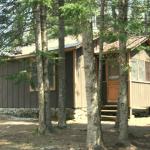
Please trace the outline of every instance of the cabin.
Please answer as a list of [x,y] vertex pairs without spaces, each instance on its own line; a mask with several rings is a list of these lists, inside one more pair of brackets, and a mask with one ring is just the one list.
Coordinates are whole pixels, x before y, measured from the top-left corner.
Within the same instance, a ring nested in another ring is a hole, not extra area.
[[[35,44],[29,46],[21,47],[19,53],[9,54],[9,60],[0,64],[0,113],[10,113],[21,112],[38,111],[38,100],[37,95],[36,80],[35,51]],[[128,97],[129,107],[132,115],[132,110],[139,108],[150,108],[150,92],[148,92],[150,89],[150,54],[147,48],[150,48],[150,42],[147,37],[133,37],[128,40],[127,45],[128,52],[127,53],[130,69],[128,69]],[[74,113],[75,116],[79,112],[81,112],[81,115],[86,115],[86,106],[87,108],[86,99],[85,80],[84,61],[81,38],[76,39],[72,37],[66,37],[65,40],[66,68],[66,101],[65,103],[68,113]],[[114,109],[116,109],[119,93],[119,65],[117,62],[119,42],[118,41],[109,44],[107,43],[104,44],[104,49],[103,56],[104,54],[103,65],[103,71],[102,75],[103,81],[102,87],[103,91],[102,95],[102,99],[104,107],[108,107]],[[56,116],[58,105],[58,80],[57,65],[56,61],[50,61],[49,66],[50,87],[49,91],[50,95],[50,104],[53,111],[52,113]],[[99,53],[98,39],[93,39],[94,47],[93,51],[95,58],[96,62],[95,68],[97,71],[98,65],[98,51]],[[49,51],[57,51],[58,47],[58,40],[54,39],[49,41]],[[108,109],[104,108],[104,115],[107,114],[106,110]],[[19,81],[19,77],[24,78],[24,80]],[[17,75],[18,80],[14,80]],[[28,76],[25,74],[28,73]]]
[[[146,37],[139,36],[137,37],[130,37],[127,42],[127,64],[128,62],[127,71],[127,77],[128,75],[127,83],[128,91],[127,93],[129,110],[131,116],[134,114],[140,113],[140,110],[147,110],[146,113],[148,113],[148,108],[150,108],[150,93],[148,92],[150,89],[150,40]],[[103,53],[104,57],[103,64],[103,76],[102,74],[103,86],[102,84],[103,92],[102,97],[104,110],[102,110],[102,114],[108,114],[112,115],[116,115],[116,110],[119,94],[119,88],[120,84],[119,77],[119,64],[118,60],[119,52],[119,41],[116,41],[116,42],[108,44],[104,43],[104,49]],[[94,51],[95,55],[97,55],[99,51],[99,47],[97,46]]]

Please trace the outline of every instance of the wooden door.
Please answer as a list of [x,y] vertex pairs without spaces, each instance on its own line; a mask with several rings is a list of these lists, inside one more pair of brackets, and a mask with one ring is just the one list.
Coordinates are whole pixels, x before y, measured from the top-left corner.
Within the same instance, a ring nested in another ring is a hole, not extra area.
[[116,103],[118,99],[119,93],[119,63],[118,65],[117,61],[113,60],[109,61],[111,60],[107,61],[106,69],[107,73],[106,71],[107,86],[107,102],[110,103]]

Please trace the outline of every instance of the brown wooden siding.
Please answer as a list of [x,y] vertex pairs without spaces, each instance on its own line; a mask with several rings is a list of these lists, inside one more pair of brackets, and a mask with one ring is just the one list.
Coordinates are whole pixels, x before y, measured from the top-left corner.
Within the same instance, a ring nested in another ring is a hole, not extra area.
[[74,106],[74,91],[73,86],[74,82],[73,75],[73,60],[74,60],[73,56],[73,52],[72,51],[70,52],[66,52],[66,107],[73,108]]
[[[6,63],[0,64],[0,108],[37,108],[38,106],[38,101],[37,92],[35,91],[30,91],[30,84],[27,82],[22,82],[18,84],[15,84],[13,80],[7,79],[5,78],[8,77],[10,75],[12,75],[19,72],[23,70],[27,70],[29,67],[29,58],[24,58],[26,59],[21,59],[10,61],[9,61]],[[68,90],[66,97],[66,107],[72,108],[74,104],[73,85],[73,53],[71,52],[67,52],[66,55],[66,75],[67,81],[66,79],[67,92]],[[58,82],[58,76],[56,72],[56,90],[52,91],[50,91],[50,106],[55,108],[58,107]],[[57,66],[56,69],[57,71]]]

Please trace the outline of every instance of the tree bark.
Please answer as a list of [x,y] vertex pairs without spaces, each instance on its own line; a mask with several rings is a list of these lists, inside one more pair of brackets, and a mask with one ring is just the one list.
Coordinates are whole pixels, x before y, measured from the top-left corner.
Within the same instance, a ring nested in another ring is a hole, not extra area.
[[87,130],[87,148],[90,150],[96,150],[101,149],[102,142],[102,138],[101,137],[102,133],[100,123],[99,109],[100,111],[99,104],[97,94],[97,83],[95,65],[95,61],[93,51],[93,44],[92,27],[90,22],[86,22],[85,24],[84,22],[84,27],[85,27],[82,32],[83,42],[83,52],[84,56],[85,72],[86,91],[87,107],[87,115],[88,119]]
[[42,51],[42,44],[41,31],[41,27],[40,10],[40,4],[36,3],[33,9],[34,13],[35,23],[35,39],[36,49],[37,57],[36,55],[37,71],[38,88],[38,92],[39,108],[39,126],[38,130],[40,134],[44,134],[45,132],[46,127],[45,124],[45,105],[44,90],[43,73],[43,69],[42,56],[38,53]]
[[149,8],[150,10],[150,4],[149,0],[145,0],[145,7],[147,8],[144,15],[144,21],[145,31],[145,35],[148,35],[149,34],[149,30],[150,18],[150,13]]
[[[42,58],[43,58],[43,76],[44,86],[44,90],[45,106],[45,113],[46,117],[45,119],[46,127],[49,131],[50,130],[52,126],[51,124],[50,107],[50,95],[49,97],[50,91],[49,80],[48,71],[48,67],[49,61],[48,56],[47,58],[45,54]],[[41,4],[41,29],[42,45],[42,49],[44,53],[47,52],[48,52],[48,48],[47,33],[47,6],[46,8],[45,4]]]
[[65,64],[65,53],[64,49],[65,45],[64,39],[65,33],[64,22],[64,18],[61,11],[60,6],[61,8],[64,4],[64,0],[58,0],[59,8],[59,56],[60,60],[59,58],[58,68],[59,84],[59,93],[58,108],[59,106],[58,115],[58,127],[62,128],[66,127],[66,116],[65,107],[66,91],[66,80],[65,67],[66,69]]
[[105,7],[106,1],[104,0],[100,0],[99,4],[101,5],[99,5],[100,11],[100,25],[99,29],[100,33],[99,40],[99,61],[98,76],[98,81],[97,90],[98,98],[99,112],[100,116],[99,114],[100,118],[100,128],[101,148],[102,146],[104,150],[104,145],[102,132],[101,125],[101,115],[102,99],[102,74],[103,70],[102,69],[103,56],[102,55],[103,51],[104,37],[105,29],[104,25],[105,19],[104,21],[105,17]]
[[127,37],[126,28],[127,22],[128,4],[128,0],[120,0],[119,3],[119,55],[120,73],[120,92],[118,104],[120,106],[118,106],[120,111],[119,112],[119,132],[118,143],[125,144],[125,146],[128,142],[128,106],[127,89],[127,77],[128,73],[127,64],[127,49],[126,45],[127,41]]
[[[101,96],[102,92],[102,71],[103,73],[102,67],[102,63],[103,55],[102,57],[103,53],[102,55],[103,51],[104,37],[105,30],[104,23],[105,4],[105,0],[100,0],[99,4],[101,5],[99,5],[100,11],[100,25],[99,30],[100,32],[99,36],[100,34],[99,39],[99,62],[98,77],[98,85],[97,90],[98,88],[98,96],[100,109],[101,109],[102,101],[102,94]],[[101,110],[100,111],[101,113]]]

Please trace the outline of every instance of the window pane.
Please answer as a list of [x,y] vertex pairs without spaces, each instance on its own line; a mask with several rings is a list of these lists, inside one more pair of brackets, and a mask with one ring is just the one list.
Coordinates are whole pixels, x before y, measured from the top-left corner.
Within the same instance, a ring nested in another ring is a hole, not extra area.
[[[30,75],[31,73],[30,78],[30,80],[31,90],[36,91],[38,90],[37,74],[37,72],[36,60],[35,59],[31,59],[30,68]],[[55,83],[56,85],[55,78],[56,73],[55,68],[55,61],[50,60],[48,66],[48,70],[49,84],[50,90],[55,90]]]
[[131,63],[131,67],[130,65],[131,69],[131,78],[132,80],[136,80],[137,82],[138,78],[138,65],[137,60],[132,60]]
[[138,65],[139,69],[139,80],[144,81],[145,81],[145,62],[142,60],[138,60],[138,63],[139,67]]
[[31,78],[30,82],[32,90],[37,90],[38,85],[37,78],[37,70],[36,61],[32,59],[30,66],[31,72]]
[[118,79],[119,77],[119,65],[116,61],[116,60],[112,61],[108,61],[109,65],[108,63],[108,75],[109,79]]
[[145,62],[145,66],[146,74],[146,81],[150,81],[150,62]]
[[49,61],[48,70],[49,78],[49,82],[50,88],[51,90],[55,90],[55,78],[56,74],[55,67],[55,61]]

